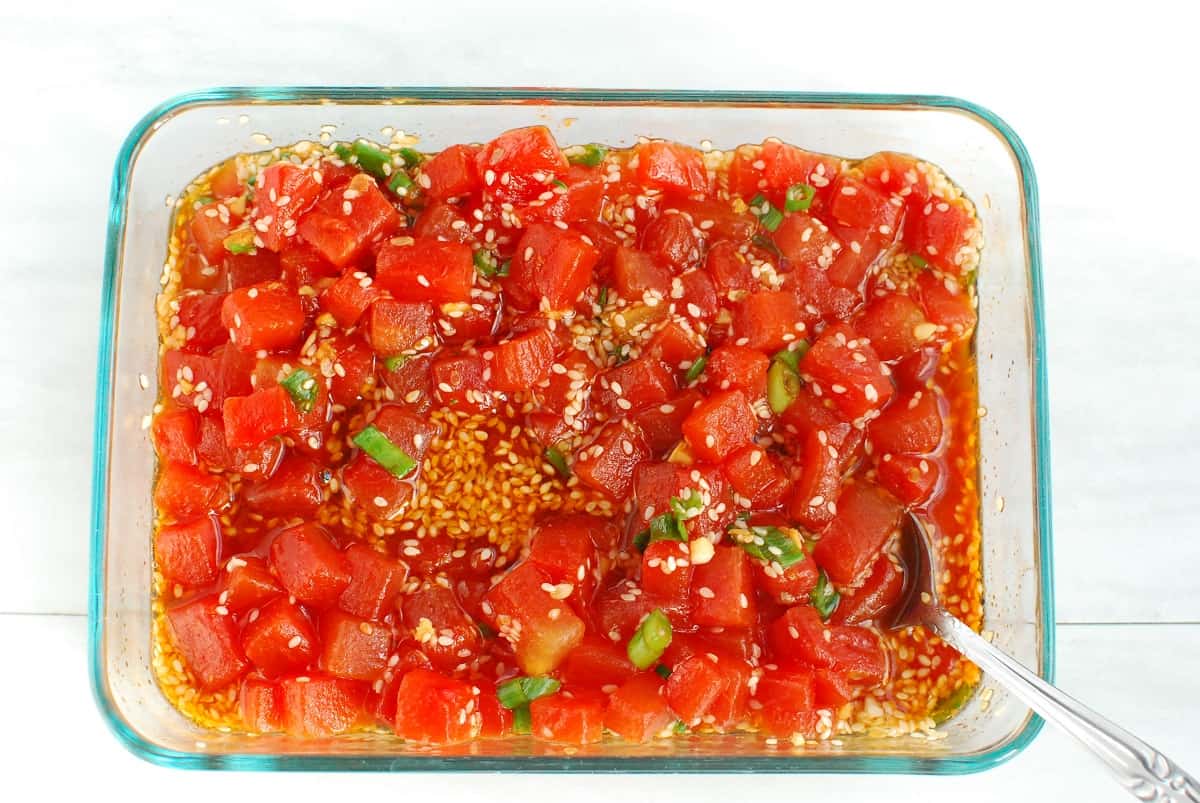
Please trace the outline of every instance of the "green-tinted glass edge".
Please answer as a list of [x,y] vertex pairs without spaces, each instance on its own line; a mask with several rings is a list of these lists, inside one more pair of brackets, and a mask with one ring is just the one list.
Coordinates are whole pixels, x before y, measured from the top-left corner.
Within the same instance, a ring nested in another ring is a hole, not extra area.
[[1055,654],[1048,390],[1038,196],[1035,173],[1026,146],[1008,124],[986,108],[955,97],[917,95],[738,91],[380,87],[219,87],[179,95],[155,107],[133,127],[118,153],[111,185],[102,291],[96,391],[90,544],[89,617],[89,675],[95,700],[107,725],[132,753],[154,764],[187,769],[437,771],[748,773],[837,773],[968,774],[997,766],[1026,748],[1043,728],[1043,719],[1033,714],[1015,737],[989,751],[975,755],[940,758],[847,756],[659,757],[606,758],[537,756],[475,757],[308,755],[203,754],[169,750],[139,737],[116,713],[106,693],[101,650],[104,566],[104,518],[107,493],[118,258],[122,236],[129,175],[136,154],[152,129],[184,108],[212,103],[253,103],[333,101],[373,103],[402,100],[483,102],[543,100],[552,103],[776,103],[781,105],[928,108],[957,110],[973,117],[1005,141],[1017,163],[1021,176],[1032,313],[1032,350],[1036,500],[1039,529],[1038,547],[1042,677],[1054,681]]

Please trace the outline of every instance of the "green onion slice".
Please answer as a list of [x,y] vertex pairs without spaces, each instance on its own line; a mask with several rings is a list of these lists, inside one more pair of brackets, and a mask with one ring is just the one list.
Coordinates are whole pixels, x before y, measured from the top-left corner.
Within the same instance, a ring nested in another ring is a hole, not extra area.
[[597,300],[597,304],[602,311],[607,306],[608,300],[608,293],[609,291],[607,286],[602,286],[598,293]]
[[500,702],[504,707],[514,711],[541,697],[556,693],[562,685],[559,680],[545,676],[520,676],[504,682],[497,687],[497,696]]
[[278,383],[287,390],[298,410],[304,413],[311,412],[317,396],[317,382],[311,373],[303,369],[297,369]]
[[365,140],[359,139],[350,145],[338,144],[335,148],[335,152],[343,161],[356,163],[361,170],[381,179],[386,179],[391,171],[391,165],[392,159],[390,154]]
[[558,179],[554,179],[551,183],[555,186],[560,188],[564,190],[568,190],[569,188],[567,184],[563,181]]
[[353,442],[376,462],[398,478],[402,478],[411,473],[416,466],[416,461],[401,449],[390,441],[384,434],[373,425],[368,425],[353,438]]
[[695,381],[700,377],[704,370],[708,361],[708,354],[701,354],[692,364],[688,369],[685,375],[685,379],[688,383]]
[[396,170],[392,175],[387,185],[389,189],[395,194],[401,196],[406,196],[415,184],[404,170]]
[[810,599],[813,606],[820,615],[823,621],[828,619],[837,607],[840,600],[840,595],[829,581],[825,572],[821,570],[816,584],[810,593]]
[[681,522],[699,516],[703,510],[703,499],[699,492],[693,489],[687,489],[687,497],[671,497],[669,504],[671,510]]
[[656,663],[672,640],[672,628],[669,620],[661,609],[657,608],[650,612],[637,629],[627,646],[627,654],[631,662],[640,669],[647,669]]
[[531,724],[531,718],[529,706],[525,705],[513,710],[512,725],[513,733],[519,735],[530,734],[532,729]]
[[670,510],[652,518],[648,528],[634,536],[633,545],[640,551],[644,551],[649,544],[666,540],[686,543],[689,539],[686,522],[700,515],[703,511],[703,499],[699,493],[693,489],[688,489],[686,497],[672,497],[669,502]]
[[661,678],[668,679],[672,673],[672,669],[662,664],[658,664],[654,670]]
[[565,456],[557,447],[551,446],[546,449],[544,453],[544,457],[563,479],[569,478],[572,472]]
[[501,268],[498,264],[495,256],[486,249],[480,248],[473,252],[473,263],[476,270],[480,275],[486,278],[492,278],[501,275],[507,275],[507,262],[505,268],[505,272],[501,274]]
[[568,156],[568,160],[571,164],[592,167],[597,166],[603,162],[606,157],[608,152],[608,148],[602,145],[592,143],[584,146],[582,152],[573,154]]
[[910,254],[909,259],[910,263],[915,267],[919,269],[924,269],[928,267],[928,262],[922,257],[916,254]]
[[689,729],[686,723],[682,720],[677,720],[672,727],[673,733],[676,735],[681,735],[687,733]]
[[809,209],[815,196],[816,189],[808,184],[798,183],[788,188],[785,195],[785,209],[789,212],[805,211]]
[[384,362],[386,370],[390,372],[394,372],[403,366],[411,357],[410,355],[402,354],[387,357]]
[[424,155],[414,149],[407,147],[403,147],[398,150],[399,155],[407,167],[413,167],[422,163],[425,159]]
[[762,194],[758,194],[750,202],[751,211],[755,212],[762,226],[769,232],[774,232],[783,221],[783,213],[773,206],[770,203]]
[[771,410],[778,415],[786,411],[796,399],[800,393],[802,384],[799,375],[786,361],[777,359],[772,361],[767,374],[767,398]]
[[195,199],[194,203],[202,206],[213,203],[216,200],[211,196],[205,195],[199,197]]
[[804,559],[806,555],[803,546],[803,539],[798,531],[779,528],[772,526],[754,526],[745,529],[739,528],[730,529],[729,533],[741,548],[752,557],[765,561],[778,563],[781,567],[786,568]]

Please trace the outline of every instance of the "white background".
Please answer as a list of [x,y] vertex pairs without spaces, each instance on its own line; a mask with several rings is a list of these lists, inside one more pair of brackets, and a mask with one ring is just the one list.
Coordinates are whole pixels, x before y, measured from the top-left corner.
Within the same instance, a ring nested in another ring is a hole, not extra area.
[[174,772],[152,767],[127,754],[104,729],[87,689],[85,652],[87,535],[97,319],[110,170],[120,142],[142,113],[170,95],[207,86],[235,84],[481,85],[822,90],[952,94],[989,106],[1018,130],[1032,155],[1041,189],[1050,374],[1060,683],[1196,772],[1200,770],[1200,587],[1199,413],[1200,265],[1195,237],[1200,208],[1195,89],[1200,66],[1192,21],[1153,1],[1122,4],[1119,16],[1094,3],[1075,10],[1042,3],[900,3],[865,9],[842,2],[730,3],[562,2],[540,8],[515,0],[471,8],[457,3],[290,3],[276,7],[212,0],[179,6],[111,0],[101,3],[12,3],[0,8],[0,65],[6,80],[0,115],[8,145],[0,156],[0,343],[0,500],[5,514],[0,569],[0,691],[5,699],[0,754],[10,800],[114,792],[127,799],[214,800],[267,795],[293,801],[395,794],[415,798],[528,800],[643,796],[669,799],[988,800],[1124,800],[1124,795],[1063,736],[1048,729],[1025,754],[986,774],[961,778],[769,777],[578,778],[437,776],[272,776]]

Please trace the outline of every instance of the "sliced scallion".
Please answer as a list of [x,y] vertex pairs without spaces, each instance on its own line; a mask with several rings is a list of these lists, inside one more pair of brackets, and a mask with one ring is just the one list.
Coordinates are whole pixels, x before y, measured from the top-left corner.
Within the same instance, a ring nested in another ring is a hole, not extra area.
[[640,669],[647,669],[655,664],[672,641],[672,628],[669,620],[662,610],[656,608],[648,614],[637,629],[627,645],[627,654],[631,662]]
[[562,685],[559,680],[550,677],[542,676],[520,676],[501,683],[497,688],[497,696],[501,705],[514,711],[541,697],[556,693]]
[[771,526],[755,526],[744,529],[735,527],[728,532],[736,543],[752,557],[765,561],[778,563],[781,567],[786,568],[804,559],[806,555],[803,546],[803,539],[798,531],[784,529]]
[[924,258],[917,254],[909,254],[909,262],[915,267],[919,269],[924,269],[928,267],[928,263]]
[[603,162],[606,157],[608,152],[608,147],[594,143],[582,146],[582,152],[575,152],[568,156],[568,160],[571,164],[592,167],[597,166]]
[[211,196],[206,195],[204,196],[200,196],[195,199],[194,203],[201,206],[213,203],[216,200]]
[[386,370],[389,372],[393,372],[397,370],[411,359],[410,355],[402,354],[387,357],[384,362]]
[[816,189],[808,184],[798,183],[788,188],[785,197],[785,209],[789,212],[807,211],[810,207],[815,196]]
[[767,398],[771,410],[778,415],[786,411],[799,395],[802,384],[797,370],[799,358],[793,358],[790,352],[780,352],[772,361],[767,373]]
[[398,149],[399,155],[407,167],[413,167],[422,163],[425,159],[424,155],[414,149],[407,147]]
[[825,571],[821,570],[816,584],[810,593],[810,601],[823,620],[827,620],[837,607],[840,600],[840,595],[829,581]]
[[399,196],[407,196],[414,185],[414,183],[405,171],[397,169],[392,175],[387,185],[389,189],[395,194]]
[[562,478],[566,479],[570,477],[572,472],[565,456],[557,447],[552,446],[545,449],[544,456],[547,461],[558,473]]
[[668,679],[672,673],[672,669],[662,664],[658,664],[654,670],[661,678]]
[[373,425],[368,425],[353,438],[353,442],[376,462],[396,477],[402,478],[411,473],[416,466],[416,461],[401,449],[390,441],[387,436]]
[[672,727],[673,733],[676,735],[681,735],[687,733],[689,729],[686,723],[682,720],[677,720]]
[[391,154],[364,140],[360,139],[349,145],[339,143],[335,148],[335,153],[344,161],[348,163],[353,162],[363,171],[380,179],[386,179],[391,171]]
[[530,734],[532,729],[531,724],[531,718],[529,706],[525,705],[513,710],[512,723],[513,734],[519,735]]
[[560,188],[564,190],[569,190],[568,186],[565,182],[561,180],[555,179],[551,183],[555,186]]
[[708,354],[701,354],[689,367],[685,375],[685,380],[690,383],[697,380],[703,372],[706,366],[708,359]]
[[758,194],[750,202],[751,211],[755,213],[763,227],[769,232],[774,232],[783,221],[783,213],[772,205],[762,194]]
[[608,301],[608,295],[609,291],[607,286],[602,286],[598,292],[597,303],[602,312],[607,305]]
[[311,412],[317,396],[317,382],[311,373],[303,369],[296,369],[279,383],[289,394],[298,410],[304,413]]
[[[484,248],[481,248],[472,255],[472,260],[475,264],[475,270],[481,276],[487,278],[493,278],[497,276],[508,276],[508,263],[501,265],[497,264],[496,255]],[[499,272],[503,268],[505,272]]]

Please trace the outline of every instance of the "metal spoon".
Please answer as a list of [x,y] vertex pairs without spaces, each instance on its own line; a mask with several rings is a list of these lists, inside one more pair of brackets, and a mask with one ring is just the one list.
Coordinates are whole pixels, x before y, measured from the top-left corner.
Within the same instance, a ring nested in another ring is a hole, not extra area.
[[904,568],[904,583],[896,614],[889,626],[892,630],[921,624],[940,637],[1047,720],[1066,730],[1109,767],[1123,785],[1139,800],[1169,803],[1200,803],[1200,782],[1146,743],[1041,679],[1037,675],[981,637],[939,604],[934,578],[936,574],[925,526],[909,512],[901,523],[900,555]]

